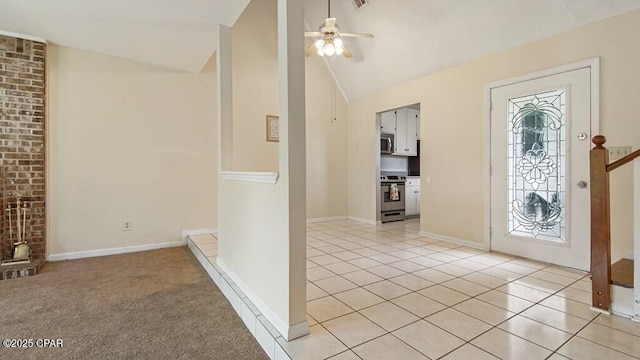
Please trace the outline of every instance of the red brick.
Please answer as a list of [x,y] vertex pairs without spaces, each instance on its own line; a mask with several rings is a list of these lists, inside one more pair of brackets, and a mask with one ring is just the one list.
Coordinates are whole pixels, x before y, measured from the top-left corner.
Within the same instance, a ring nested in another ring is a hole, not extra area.
[[[19,191],[23,199],[30,204],[29,230],[26,237],[32,247],[32,255],[40,260],[44,260],[45,248],[45,217],[44,207],[45,185],[44,167],[45,93],[45,64],[46,44],[23,39],[17,40],[11,37],[0,36],[0,93],[3,99],[0,103],[0,165],[3,171],[0,172],[5,178],[1,183],[5,184],[4,192],[0,190],[0,196],[8,195],[0,205],[5,206],[9,201],[15,205],[15,192]],[[10,255],[11,247],[3,242],[8,226],[5,214],[5,220],[0,227],[0,254],[5,256]]]

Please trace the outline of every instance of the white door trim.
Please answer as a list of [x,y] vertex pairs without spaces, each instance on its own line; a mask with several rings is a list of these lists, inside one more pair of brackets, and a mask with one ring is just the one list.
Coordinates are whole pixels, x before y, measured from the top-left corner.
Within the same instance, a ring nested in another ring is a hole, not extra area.
[[589,59],[548,69],[543,70],[528,74],[485,84],[484,89],[484,171],[484,192],[484,248],[490,251],[490,245],[491,236],[490,232],[491,220],[491,181],[490,172],[491,150],[491,91],[496,88],[539,78],[555,75],[585,68],[590,68],[591,86],[591,131],[593,135],[599,134],[600,130],[600,57],[595,57]]

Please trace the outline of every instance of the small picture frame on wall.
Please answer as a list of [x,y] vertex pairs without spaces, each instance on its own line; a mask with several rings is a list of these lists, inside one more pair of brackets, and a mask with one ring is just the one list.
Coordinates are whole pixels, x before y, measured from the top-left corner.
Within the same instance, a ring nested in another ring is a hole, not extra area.
[[279,116],[267,115],[266,118],[266,127],[267,141],[272,142],[279,142]]

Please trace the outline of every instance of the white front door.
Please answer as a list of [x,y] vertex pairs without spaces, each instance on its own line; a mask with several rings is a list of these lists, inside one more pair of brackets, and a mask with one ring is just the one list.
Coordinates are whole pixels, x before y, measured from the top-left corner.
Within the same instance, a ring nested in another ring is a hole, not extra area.
[[490,89],[491,108],[490,205],[490,246],[493,250],[583,270],[590,270],[590,223],[589,152],[591,145],[591,69],[586,67]]

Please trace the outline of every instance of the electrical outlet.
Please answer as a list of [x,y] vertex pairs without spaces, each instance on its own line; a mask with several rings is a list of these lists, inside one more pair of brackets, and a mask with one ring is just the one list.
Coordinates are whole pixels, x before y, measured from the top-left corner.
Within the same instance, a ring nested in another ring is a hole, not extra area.
[[631,153],[631,146],[621,146],[619,147],[609,147],[607,148],[609,153],[609,162],[614,161],[619,159]]
[[131,231],[132,229],[132,224],[131,220],[123,220],[122,225],[122,230],[125,231]]

